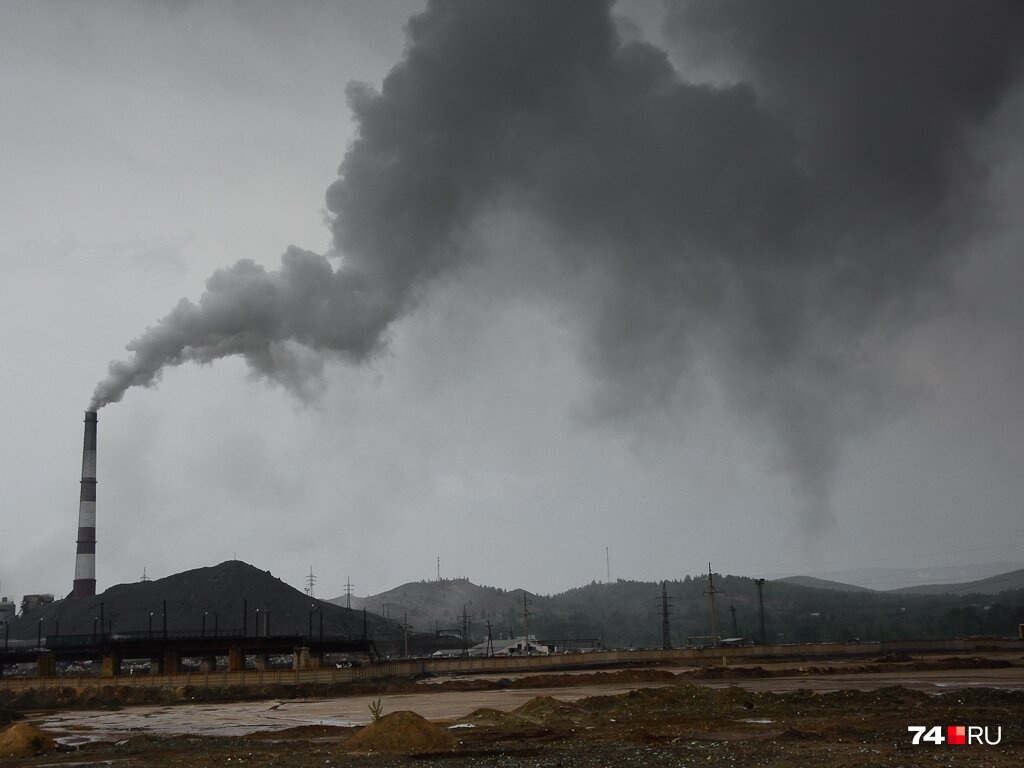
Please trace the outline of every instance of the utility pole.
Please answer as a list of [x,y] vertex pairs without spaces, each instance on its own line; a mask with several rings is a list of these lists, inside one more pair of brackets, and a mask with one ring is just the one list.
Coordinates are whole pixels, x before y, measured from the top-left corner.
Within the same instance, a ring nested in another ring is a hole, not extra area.
[[606,583],[610,583],[611,579],[610,578],[610,557],[609,548],[610,547],[606,546]]
[[717,613],[715,597],[716,591],[713,584],[713,574],[710,561],[709,564],[709,584],[708,589],[710,613],[712,640],[713,647],[718,647],[719,643],[717,628]]
[[437,581],[440,582],[441,580],[440,561],[440,557],[438,554],[437,559]]
[[463,655],[468,655],[469,627],[469,620],[466,605],[464,605],[462,615],[462,629],[463,651]]
[[409,655],[408,644],[408,631],[410,627],[407,620],[407,614],[403,614],[403,621],[402,625],[404,645],[404,655],[407,659]]
[[528,616],[529,614],[527,604],[527,594],[525,590],[523,592],[523,611],[522,615],[523,619],[524,648],[524,652],[528,655],[529,651]]
[[765,582],[765,578],[754,579],[758,593],[761,642],[762,646],[767,645],[767,640],[765,632],[764,601],[763,603],[763,586]]
[[490,657],[494,656],[493,642],[492,637],[492,626],[490,621],[488,618],[487,623],[487,637],[486,656]]
[[670,650],[672,646],[669,620],[670,608],[669,597],[667,593],[667,581],[663,581],[663,586],[661,599],[662,607],[663,650]]
[[738,639],[739,634],[736,616],[736,610],[734,605],[731,601],[730,608],[732,623],[733,637]]

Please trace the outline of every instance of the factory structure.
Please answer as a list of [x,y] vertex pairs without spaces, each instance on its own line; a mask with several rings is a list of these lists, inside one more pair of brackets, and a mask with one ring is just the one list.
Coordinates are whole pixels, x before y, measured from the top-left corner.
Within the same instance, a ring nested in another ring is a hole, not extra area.
[[96,499],[97,411],[88,411],[85,415],[85,422],[76,557],[74,579],[71,597],[75,598],[90,597],[96,594],[95,558],[96,548]]
[[16,605],[13,601],[9,601],[7,597],[5,596],[0,597],[0,628],[9,624],[16,618]]

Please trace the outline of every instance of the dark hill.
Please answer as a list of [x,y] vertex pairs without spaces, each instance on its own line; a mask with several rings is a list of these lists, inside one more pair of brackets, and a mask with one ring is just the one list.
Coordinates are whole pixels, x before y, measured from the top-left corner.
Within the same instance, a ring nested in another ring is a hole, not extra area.
[[[322,614],[324,634],[361,636],[363,632],[363,613],[312,598],[264,571],[241,561],[233,560],[211,567],[195,569],[157,580],[117,585],[92,598],[61,600],[19,618],[10,624],[10,638],[35,642],[38,633],[44,636],[91,635],[99,625],[101,615],[110,632],[162,631],[164,604],[168,632],[202,632],[226,634],[241,633],[244,627],[249,635],[257,634],[257,615],[262,631],[266,632],[268,615],[270,635],[307,634],[311,625],[314,633],[319,633]],[[369,613],[366,618],[368,634],[376,640],[401,636],[398,624]]]
[[[523,607],[523,590],[519,589],[508,591],[492,587],[479,586],[463,578],[408,583],[388,591],[366,598],[351,597],[353,609],[367,608],[395,619],[403,619],[418,630],[447,632],[461,627],[464,610],[469,623],[473,639],[483,639],[486,635],[485,622],[490,621],[499,637],[514,631],[521,631],[521,619]],[[327,601],[343,606],[347,599],[343,596]]]

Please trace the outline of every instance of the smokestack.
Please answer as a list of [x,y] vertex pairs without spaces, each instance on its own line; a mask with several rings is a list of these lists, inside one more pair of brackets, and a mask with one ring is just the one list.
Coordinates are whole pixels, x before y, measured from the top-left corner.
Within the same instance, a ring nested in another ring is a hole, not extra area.
[[75,574],[72,594],[74,598],[90,597],[96,595],[95,561],[96,529],[96,461],[97,437],[97,411],[87,411],[85,417],[84,440]]

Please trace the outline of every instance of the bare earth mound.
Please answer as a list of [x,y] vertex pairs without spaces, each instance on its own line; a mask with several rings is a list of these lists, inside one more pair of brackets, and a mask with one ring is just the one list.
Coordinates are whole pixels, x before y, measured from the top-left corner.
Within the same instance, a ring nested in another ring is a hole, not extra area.
[[348,751],[371,752],[388,752],[410,754],[432,753],[451,751],[459,745],[457,739],[440,727],[429,722],[419,715],[410,711],[399,711],[387,715],[365,727],[345,744]]
[[29,757],[44,751],[52,751],[55,747],[54,741],[45,732],[30,724],[24,723],[18,723],[8,727],[0,732],[0,759]]

